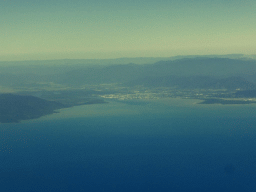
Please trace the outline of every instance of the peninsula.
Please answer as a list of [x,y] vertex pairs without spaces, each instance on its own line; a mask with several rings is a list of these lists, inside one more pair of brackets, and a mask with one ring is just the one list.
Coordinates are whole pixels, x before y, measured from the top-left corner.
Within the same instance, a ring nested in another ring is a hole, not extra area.
[[53,101],[48,101],[37,97],[31,96],[26,96],[11,94],[1,94],[0,97],[0,123],[17,123],[21,121],[22,120],[26,120],[38,118],[42,116],[54,113],[56,113],[56,110],[59,109],[69,107],[69,106]]

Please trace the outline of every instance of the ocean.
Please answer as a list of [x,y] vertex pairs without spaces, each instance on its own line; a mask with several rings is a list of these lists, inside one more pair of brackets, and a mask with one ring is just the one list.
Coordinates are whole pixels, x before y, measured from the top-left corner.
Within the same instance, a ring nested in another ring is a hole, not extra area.
[[256,117],[255,104],[245,105],[199,105],[197,100],[181,99],[161,99],[157,100],[110,101],[106,104],[84,105],[61,110],[57,113],[37,119],[14,124],[0,124],[0,192],[96,192],[107,191],[116,192],[158,191],[187,192],[248,192],[256,191]]

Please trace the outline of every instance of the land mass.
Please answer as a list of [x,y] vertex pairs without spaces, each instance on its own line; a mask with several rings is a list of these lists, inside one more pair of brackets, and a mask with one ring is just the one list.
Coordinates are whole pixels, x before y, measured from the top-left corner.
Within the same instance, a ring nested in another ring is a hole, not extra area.
[[224,105],[231,104],[247,104],[256,103],[255,101],[246,100],[242,100],[226,99],[205,99],[204,101],[199,103],[200,104],[220,104]]
[[17,123],[21,121],[22,120],[26,120],[38,118],[45,115],[51,114],[57,112],[55,110],[67,107],[69,107],[65,105],[54,101],[49,101],[32,96],[24,96],[12,94],[1,94],[0,97],[0,122],[3,123]]
[[50,101],[40,98],[33,96],[26,95],[6,94],[1,94],[0,97],[0,123],[17,123],[21,121],[22,120],[27,120],[39,118],[39,117],[51,114],[56,113],[58,109],[71,107],[75,105],[76,105],[100,103],[104,102],[101,100],[90,100],[86,103],[79,103],[65,104],[55,101]]
[[[61,106],[50,103],[54,106],[49,107],[40,104],[41,100],[37,102],[35,111],[39,109],[42,111],[33,114],[27,113],[29,108],[23,108],[21,113],[17,108],[16,104],[11,103],[9,107],[4,108],[5,104],[0,105],[2,116],[0,122],[7,121],[19,121],[25,119],[36,118],[45,114],[49,114],[60,108],[81,105],[104,103],[106,99],[120,100],[121,101],[127,100],[173,98],[196,99],[203,101],[202,104],[247,104],[256,102],[256,56],[246,57],[243,55],[230,55],[216,56],[180,56],[172,58],[146,58],[107,60],[71,60],[49,61],[28,61],[9,63],[0,63],[0,93],[14,93],[25,96],[34,96],[47,101],[56,102],[63,105]],[[15,113],[13,110],[20,112],[19,118],[14,117]],[[5,114],[7,110],[12,111]]]

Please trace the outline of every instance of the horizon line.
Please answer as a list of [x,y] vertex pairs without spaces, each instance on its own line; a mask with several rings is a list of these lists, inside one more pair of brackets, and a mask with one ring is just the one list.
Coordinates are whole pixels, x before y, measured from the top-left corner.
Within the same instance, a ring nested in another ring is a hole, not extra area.
[[105,58],[87,58],[83,59],[79,58],[69,58],[57,59],[59,58],[53,59],[33,59],[15,60],[0,60],[0,62],[25,62],[42,61],[57,61],[74,60],[85,60],[90,61],[88,60],[94,61],[98,60],[99,61],[106,60],[110,60],[127,59],[149,59],[166,58],[184,57],[194,57],[198,56],[199,57],[216,56],[238,56],[245,57],[256,56],[256,54],[250,54],[236,53],[232,53],[230,54],[209,54],[201,55],[197,54],[185,55],[165,56],[153,57],[146,57],[148,56],[142,57],[144,56],[136,57],[123,57]]

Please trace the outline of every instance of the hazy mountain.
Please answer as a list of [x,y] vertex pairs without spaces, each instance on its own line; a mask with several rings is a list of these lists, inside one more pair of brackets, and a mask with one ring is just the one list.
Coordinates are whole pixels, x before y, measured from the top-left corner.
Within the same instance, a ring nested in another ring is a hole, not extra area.
[[256,89],[256,84],[252,83],[241,77],[230,77],[228,78],[220,79],[215,82],[211,85],[212,88],[219,89],[223,88],[228,89],[236,89],[249,90]]
[[209,83],[217,81],[216,80],[216,79],[212,77],[200,76],[181,77],[175,76],[163,76],[165,77],[157,76],[158,77],[150,76],[152,77],[148,77],[139,79],[126,83],[125,84],[125,85],[130,86],[136,86],[141,85],[147,87],[170,87],[189,88],[206,88]]
[[244,90],[240,91],[240,90],[236,92],[235,95],[236,97],[241,98],[252,98],[256,97],[256,90]]
[[91,68],[87,69],[74,70],[61,75],[58,80],[57,78],[58,83],[65,84],[87,84],[110,83],[123,83],[138,79],[149,77],[179,76],[185,77],[194,76],[200,76],[223,77],[241,76],[239,74],[251,74],[252,72],[256,72],[256,61],[252,60],[242,60],[222,58],[197,58],[189,59],[184,59],[169,61],[161,61],[154,64],[146,65],[137,65],[133,64],[121,65],[113,65],[98,69]]
[[186,59],[182,59],[173,61],[163,61],[156,63],[152,65],[152,69],[155,70],[159,73],[169,73],[169,75],[175,75],[179,76],[180,75],[184,76],[191,75],[199,75],[222,76],[232,76],[243,73],[247,73],[256,72],[256,61],[252,60],[229,59],[227,58],[195,58],[191,59],[185,58]]
[[38,67],[39,66],[43,67],[45,66],[49,67],[60,66],[75,66],[73,65],[82,66],[88,66],[103,65],[126,64],[132,63],[137,64],[153,64],[160,61],[181,60],[179,59],[190,58],[188,59],[195,58],[218,58],[239,59],[256,59],[256,55],[233,54],[228,54],[226,55],[181,55],[169,57],[141,57],[127,58],[103,59],[71,59],[49,60],[35,60],[13,61],[0,61],[0,67],[8,67],[13,66],[17,67],[22,66],[34,66]]
[[256,85],[255,84],[248,81],[241,77],[233,77],[223,78],[219,79],[215,77],[205,76],[188,76],[190,77],[182,76],[184,77],[176,76],[175,76],[153,77],[155,76],[135,80],[128,83],[125,83],[125,85],[130,86],[134,86],[157,87],[175,87],[183,89],[237,89],[256,89]]
[[[151,81],[152,84],[169,84],[174,82],[174,79],[168,80],[172,76],[187,78],[194,76],[208,78],[209,84],[214,78],[221,79],[231,77],[244,77],[247,81],[256,82],[255,73],[256,75],[256,60],[242,59],[217,58],[213,56],[209,57],[200,57],[192,56],[195,58],[188,58],[176,59],[165,61],[160,61],[153,64],[147,64],[141,65],[129,63],[131,64],[95,65],[83,65],[84,60],[75,61],[73,65],[66,63],[74,60],[62,60],[53,65],[22,65],[10,67],[2,66],[0,68],[0,86],[18,86],[23,84],[40,83],[50,82],[64,85],[77,86],[88,84],[124,83],[131,82],[136,80],[141,81],[142,79],[149,78],[157,78],[157,82]],[[198,87],[204,87],[200,79],[197,80],[193,77],[194,84],[198,84]],[[229,57],[236,57],[240,58],[244,55],[230,55]],[[219,82],[220,86],[221,87],[224,82]],[[184,81],[192,81],[192,79],[188,80],[184,79]],[[49,61],[49,63],[53,63],[55,61]],[[65,61],[66,64],[60,64]],[[249,87],[253,85],[245,85]],[[148,79],[148,85],[150,80]]]

